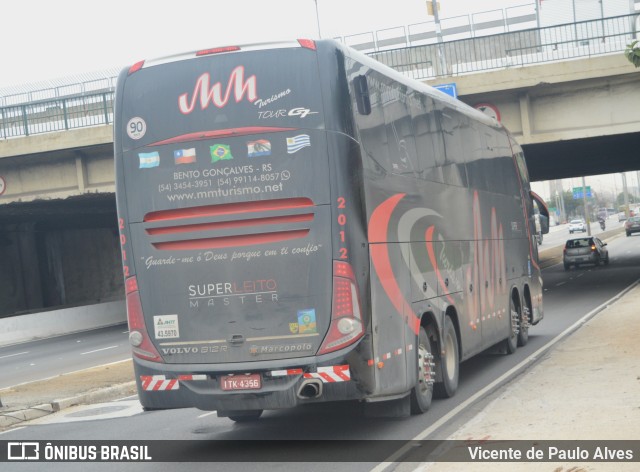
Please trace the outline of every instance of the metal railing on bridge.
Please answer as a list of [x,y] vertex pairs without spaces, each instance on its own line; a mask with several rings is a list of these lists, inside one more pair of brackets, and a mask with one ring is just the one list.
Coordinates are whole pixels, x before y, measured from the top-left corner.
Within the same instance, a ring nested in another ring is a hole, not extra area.
[[[368,55],[414,79],[425,79],[464,74],[474,72],[616,53],[621,54],[627,44],[637,37],[640,13],[540,28],[533,28],[499,34],[379,51],[369,52]],[[55,98],[19,103],[23,98],[6,101],[7,97],[0,98],[0,139],[88,127],[113,123],[114,78],[110,76],[108,86],[103,89]]]
[[628,43],[637,38],[640,13],[540,28],[536,28],[488,36],[368,53],[369,56],[414,79],[426,79],[495,69],[506,68],[615,53],[621,54]]
[[4,139],[8,138],[75,129],[113,123],[113,108],[114,90],[109,90],[85,95],[69,96],[52,100],[45,100],[0,108],[0,138]]

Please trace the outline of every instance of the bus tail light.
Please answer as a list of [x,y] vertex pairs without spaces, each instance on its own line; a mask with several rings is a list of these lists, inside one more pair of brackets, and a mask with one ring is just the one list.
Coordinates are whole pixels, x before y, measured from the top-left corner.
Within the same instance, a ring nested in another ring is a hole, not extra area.
[[132,349],[134,355],[140,358],[156,362],[162,362],[161,357],[149,338],[145,323],[138,289],[136,276],[128,278],[125,282],[126,294],[127,316],[129,328],[129,338]]
[[238,46],[228,46],[224,47],[220,47],[201,50],[200,50],[196,52],[196,56],[200,56],[216,54],[228,52],[233,52],[241,50],[242,49]]
[[352,268],[347,262],[333,261],[333,293],[331,323],[326,337],[317,354],[324,354],[341,349],[351,344],[364,334],[358,291]]
[[316,45],[314,40],[308,39],[298,39],[298,43],[304,48],[310,49],[312,50],[316,50]]
[[591,245],[591,250],[592,252],[596,252],[596,245],[594,244]]
[[145,61],[143,60],[134,64],[129,68],[128,75],[131,75],[136,72],[140,70],[144,65]]

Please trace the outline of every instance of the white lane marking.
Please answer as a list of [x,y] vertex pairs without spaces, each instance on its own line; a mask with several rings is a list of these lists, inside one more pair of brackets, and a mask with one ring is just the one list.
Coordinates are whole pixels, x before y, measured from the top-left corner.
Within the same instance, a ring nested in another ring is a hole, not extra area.
[[8,433],[17,431],[26,428],[26,426],[21,426],[23,427],[18,427],[14,428],[1,432],[0,431],[0,435]]
[[204,414],[198,416],[197,418],[203,418],[211,415],[217,413],[217,411],[213,410],[215,411],[208,412]]
[[25,351],[25,352],[16,353],[3,356],[0,356],[0,360],[1,359],[12,357],[29,353],[29,351]]
[[[408,443],[390,456],[383,462],[374,467],[370,472],[381,472],[391,465],[409,450],[415,446],[410,443],[413,441],[422,441],[462,411],[480,399],[489,394],[501,384],[506,381],[517,372],[529,364],[533,363],[538,357],[546,352],[554,345],[570,334],[609,305],[616,301],[640,283],[640,278],[629,286],[585,315],[546,344],[489,384],[460,404],[409,441],[406,442]],[[420,470],[420,465],[419,467],[413,470]]]
[[555,285],[557,287],[563,285],[567,283],[566,281],[562,281],[564,282],[560,282]]
[[50,376],[45,378],[32,380],[13,385],[2,387],[4,389],[12,388],[28,384],[35,382],[45,381],[65,375],[81,372],[99,367],[103,367],[131,361],[131,357],[121,360],[82,369],[74,370],[76,371],[67,372]]
[[77,405],[60,411],[55,414],[41,417],[30,421],[30,425],[58,424],[100,420],[129,417],[143,413],[143,409],[138,400],[132,401],[108,402],[86,405]]
[[94,350],[81,353],[80,355],[83,355],[98,352],[107,350],[111,349],[116,348],[119,346],[117,345],[113,345],[115,346],[111,346],[104,348]]
[[114,400],[115,401],[125,401],[134,400],[138,398],[138,396],[139,395],[135,394],[133,395],[132,395]]

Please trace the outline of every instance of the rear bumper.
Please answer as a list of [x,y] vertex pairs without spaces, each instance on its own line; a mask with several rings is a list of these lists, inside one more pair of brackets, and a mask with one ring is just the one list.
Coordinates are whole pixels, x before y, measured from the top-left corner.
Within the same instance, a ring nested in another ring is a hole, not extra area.
[[[186,366],[159,364],[144,361],[134,358],[134,367],[139,397],[142,406],[149,409],[165,409],[194,407],[205,411],[220,410],[263,410],[289,408],[304,404],[329,401],[361,399],[365,396],[352,376],[352,372],[344,358],[333,359],[332,365],[320,366],[313,365],[297,366],[288,369],[276,368],[268,368],[234,371],[240,376],[245,373],[259,373],[262,387],[258,390],[244,390],[224,391],[221,387],[221,376],[231,372],[214,370],[217,366],[200,366],[196,371]],[[319,395],[306,396],[300,393],[304,386],[311,383],[319,389]]]
[[564,264],[570,265],[579,264],[594,264],[598,262],[598,257],[597,253],[592,253],[588,255],[572,256],[564,256]]

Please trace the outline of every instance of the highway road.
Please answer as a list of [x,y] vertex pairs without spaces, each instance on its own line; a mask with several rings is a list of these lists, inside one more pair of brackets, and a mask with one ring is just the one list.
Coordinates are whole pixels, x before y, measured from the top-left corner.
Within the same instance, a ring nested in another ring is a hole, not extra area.
[[[256,423],[236,424],[225,418],[217,418],[214,414],[193,409],[142,412],[135,397],[108,404],[88,406],[51,415],[0,435],[0,440],[64,440],[169,439],[206,442],[190,446],[189,442],[176,443],[175,447],[189,450],[221,440],[378,440],[443,439],[499,393],[507,381],[504,376],[511,371],[523,371],[518,366],[536,354],[536,360],[545,356],[540,351],[552,340],[587,314],[600,307],[640,278],[640,235],[626,239],[623,234],[609,241],[611,263],[607,266],[587,267],[565,271],[560,263],[543,270],[545,285],[545,319],[537,326],[531,328],[528,345],[509,356],[493,354],[481,355],[462,364],[459,389],[452,399],[436,400],[427,414],[398,419],[361,417],[358,403],[328,404],[310,406],[281,411],[269,411]],[[175,464],[167,463],[130,464],[102,463],[98,469],[108,471],[137,470],[162,471],[175,470]],[[308,463],[303,465],[307,471],[324,470],[330,467],[334,470],[371,470],[377,463]],[[259,466],[238,462],[215,464],[214,470],[250,470]],[[267,465],[270,470],[285,470],[300,469],[300,464],[273,462]],[[274,456],[283,461],[289,452],[286,447],[278,443],[273,450]],[[202,470],[198,463],[181,463],[181,470]],[[46,464],[49,470],[68,470],[69,464]],[[20,464],[20,470],[41,470],[40,464]],[[85,464],[81,470],[95,470],[98,466]]]
[[2,367],[0,371],[0,389],[36,380],[43,379],[100,365],[123,360],[130,358],[131,352],[128,337],[128,328],[126,323],[110,327],[24,343],[0,348],[0,360]]
[[[539,246],[539,250],[542,251],[560,245],[564,245],[564,243],[567,239],[576,238],[583,236],[587,236],[588,232],[576,232],[570,235],[567,224],[562,225],[554,226],[550,228],[550,232],[543,237],[543,243]],[[623,227],[624,222],[618,222],[618,216],[614,215],[605,220],[605,231]],[[597,222],[591,222],[590,227],[591,235],[598,236],[603,232],[600,227],[599,223]]]

